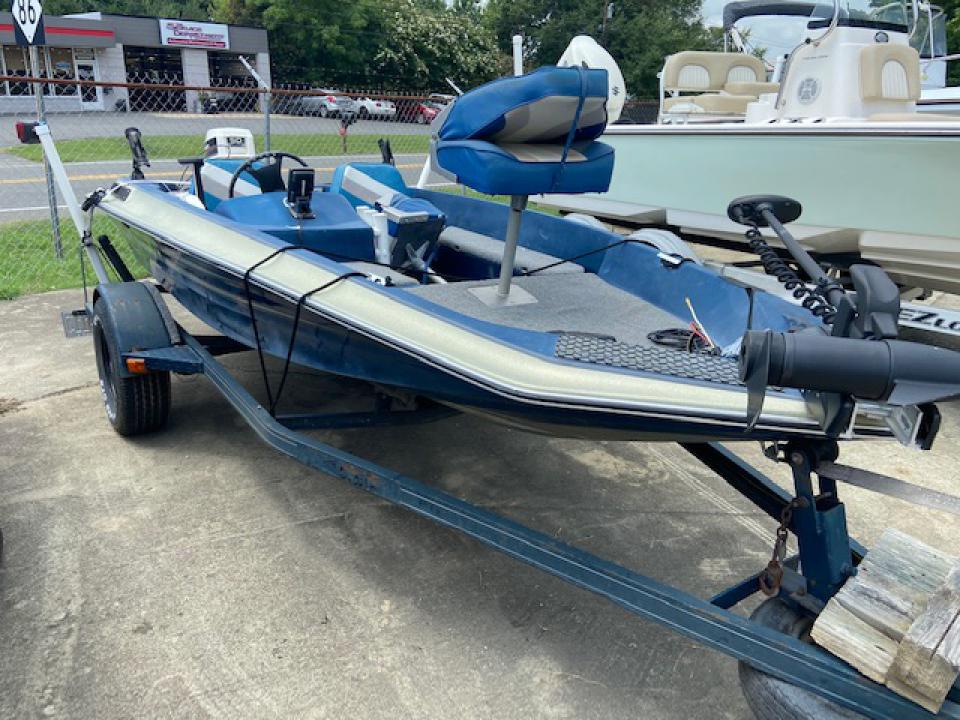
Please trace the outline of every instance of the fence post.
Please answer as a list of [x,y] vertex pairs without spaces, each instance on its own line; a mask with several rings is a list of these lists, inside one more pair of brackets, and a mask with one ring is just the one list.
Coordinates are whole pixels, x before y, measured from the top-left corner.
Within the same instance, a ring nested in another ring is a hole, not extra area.
[[268,89],[263,95],[264,117],[264,152],[270,152],[271,148],[271,94]]
[[[63,260],[63,249],[58,210],[56,192],[50,166],[44,153],[44,167],[55,256],[59,260]],[[38,122],[46,122],[45,107],[43,92],[43,83],[38,82],[34,85],[37,118]],[[38,81],[40,77],[40,70],[39,55],[37,46],[31,44],[29,51],[31,66],[31,73]]]
[[269,152],[271,149],[271,98],[270,87],[251,65],[243,55],[239,56],[240,61],[257,83],[264,90],[263,97],[264,129],[264,152]]

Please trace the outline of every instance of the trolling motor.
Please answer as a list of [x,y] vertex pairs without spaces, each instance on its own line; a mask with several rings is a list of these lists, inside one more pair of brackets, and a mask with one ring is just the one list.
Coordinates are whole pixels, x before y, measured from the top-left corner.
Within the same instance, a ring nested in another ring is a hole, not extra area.
[[132,180],[144,180],[145,176],[142,170],[143,167],[150,167],[150,163],[145,149],[142,142],[142,136],[140,130],[135,127],[130,127],[125,130],[125,135],[132,154],[132,163],[133,167],[130,178]]
[[[748,390],[748,423],[751,430],[759,419],[767,387],[803,389],[819,412],[822,427],[829,436],[835,437],[849,428],[858,400],[899,407],[920,406],[916,424],[925,429],[927,437],[918,437],[914,427],[911,440],[922,447],[930,447],[940,419],[932,403],[960,396],[960,352],[897,339],[900,306],[899,289],[880,267],[860,264],[849,268],[854,293],[847,292],[836,280],[831,279],[783,225],[799,218],[802,209],[799,202],[779,196],[749,196],[736,199],[728,206],[728,218],[749,227],[747,235],[752,247],[761,254],[765,269],[778,277],[824,325],[794,332],[746,331],[740,350],[740,376]],[[813,281],[812,290],[760,237],[760,227],[770,227],[803,272]]]

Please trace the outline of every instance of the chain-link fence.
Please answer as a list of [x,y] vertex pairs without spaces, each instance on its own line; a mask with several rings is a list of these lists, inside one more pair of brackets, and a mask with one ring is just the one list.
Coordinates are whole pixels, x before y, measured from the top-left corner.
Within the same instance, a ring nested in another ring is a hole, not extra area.
[[[51,78],[38,79],[13,75],[0,78],[0,298],[80,285],[81,279],[77,237],[59,197],[50,202],[41,146],[20,144],[16,134],[16,122],[37,120],[37,88],[42,90],[46,118],[75,190],[80,197],[131,173],[131,156],[123,131],[130,126],[140,128],[151,163],[147,178],[173,180],[184,177],[184,168],[176,160],[201,155],[207,130],[219,127],[244,128],[253,132],[257,151],[276,150],[297,154],[317,171],[317,183],[329,181],[336,166],[346,161],[381,159],[380,138],[389,140],[397,166],[409,184],[415,185],[429,149],[429,123],[451,96],[390,92],[360,92],[318,87],[280,86],[267,92],[246,81],[229,86],[189,87],[176,76],[151,76],[124,83],[89,82]],[[109,228],[94,227],[95,233],[109,233]]]
[[[21,145],[14,129],[18,121],[36,121],[38,114],[36,91],[41,91],[45,115],[75,191],[80,197],[131,173],[131,156],[123,131],[129,127],[139,127],[151,162],[146,177],[171,181],[185,177],[184,167],[177,160],[202,154],[206,131],[219,127],[243,128],[253,132],[257,151],[286,151],[300,156],[317,171],[317,182],[329,181],[336,167],[346,161],[378,160],[381,156],[378,140],[389,139],[396,165],[410,185],[416,183],[428,152],[430,122],[453,98],[451,94],[337,89],[318,85],[286,84],[267,90],[258,88],[253,77],[234,78],[211,87],[187,87],[179,74],[150,73],[119,84],[53,77],[0,76],[0,299],[46,290],[78,286],[82,282],[77,235],[56,192],[49,191],[40,145]],[[626,107],[621,122],[653,122],[656,116],[656,103],[632,102]],[[93,231],[114,236],[101,218]]]

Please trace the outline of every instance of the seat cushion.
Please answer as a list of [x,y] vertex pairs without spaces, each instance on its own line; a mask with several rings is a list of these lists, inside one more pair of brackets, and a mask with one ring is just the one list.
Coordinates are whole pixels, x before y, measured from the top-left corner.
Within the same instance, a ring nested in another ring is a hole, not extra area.
[[723,90],[730,95],[743,95],[758,96],[762,94],[773,93],[777,93],[779,89],[779,83],[771,82],[753,82],[747,81],[735,82],[727,82]]
[[458,182],[483,193],[513,195],[531,195],[548,192],[566,193],[603,192],[608,190],[613,169],[614,149],[603,143],[592,141],[572,144],[565,163],[561,163],[562,145],[511,144],[501,145],[479,140],[439,141],[436,150],[437,158],[442,167],[455,175]]
[[707,94],[696,96],[693,100],[694,103],[702,108],[706,113],[721,114],[745,114],[750,103],[756,101],[756,97],[749,95]]
[[551,192],[562,193],[602,192],[608,189],[613,166],[613,149],[595,141],[606,127],[607,71],[576,67],[545,67],[526,75],[501,79],[480,87],[459,98],[442,119],[433,151],[437,165],[462,184],[487,194],[528,195]]
[[347,168],[352,168],[366,175],[385,186],[400,193],[405,193],[408,189],[399,171],[395,166],[383,163],[355,163],[342,164],[335,169],[330,186],[330,192],[341,195],[347,199],[354,208],[363,205],[372,204],[344,190],[343,185],[344,174]]
[[[246,160],[246,158],[212,158],[205,161],[201,169],[201,174],[204,190],[204,201],[207,208],[214,211],[221,202],[228,199],[228,192],[230,183],[234,174]],[[261,193],[258,181],[252,174],[245,172],[239,178],[235,188],[235,196],[247,196]],[[193,191],[193,182],[191,178],[191,191]]]
[[522,76],[502,78],[478,87],[457,99],[443,121],[438,134],[439,140],[485,140],[496,143],[563,143],[568,135],[582,93],[584,101],[574,137],[575,141],[591,140],[600,136],[606,125],[607,75],[605,70],[547,66]]

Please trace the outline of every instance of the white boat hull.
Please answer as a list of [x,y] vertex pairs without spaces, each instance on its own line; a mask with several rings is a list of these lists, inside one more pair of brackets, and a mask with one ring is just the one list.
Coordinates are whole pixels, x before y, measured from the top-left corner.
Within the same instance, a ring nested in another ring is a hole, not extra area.
[[881,264],[898,282],[910,286],[960,293],[960,225],[956,222],[954,188],[960,165],[960,123],[839,123],[753,126],[728,124],[689,126],[613,126],[602,139],[616,148],[617,161],[609,193],[564,198],[544,195],[542,204],[619,221],[641,224],[668,224],[688,233],[732,240],[743,240],[742,228],[726,218],[727,203],[738,196],[769,192],[799,199],[805,212],[791,229],[806,247],[818,253],[859,253],[863,258]]

